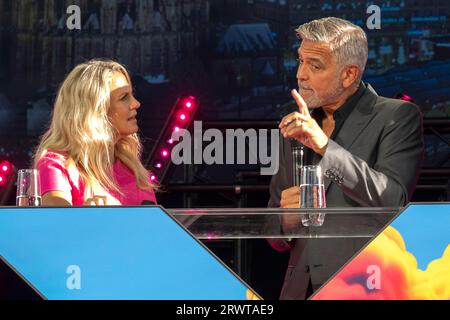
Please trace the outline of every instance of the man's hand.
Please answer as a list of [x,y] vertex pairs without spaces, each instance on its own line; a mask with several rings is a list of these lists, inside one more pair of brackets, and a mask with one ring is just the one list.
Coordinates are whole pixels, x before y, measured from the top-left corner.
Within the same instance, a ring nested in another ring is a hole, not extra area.
[[[295,186],[285,190],[281,192],[280,208],[300,208],[300,187]],[[301,215],[296,213],[290,214],[283,213],[281,216],[281,223],[283,231],[288,233],[289,232],[297,229],[300,224],[301,220]]]
[[281,129],[281,133],[286,138],[293,138],[312,150],[317,153],[323,156],[326,150],[326,147],[328,143],[328,137],[323,131],[317,123],[311,116],[305,102],[295,88],[291,93],[299,108],[299,112],[294,112],[284,117],[281,121],[279,127]]
[[283,191],[282,191],[281,195],[280,204],[280,208],[300,208],[300,187],[298,186],[294,186],[292,187],[287,189]]

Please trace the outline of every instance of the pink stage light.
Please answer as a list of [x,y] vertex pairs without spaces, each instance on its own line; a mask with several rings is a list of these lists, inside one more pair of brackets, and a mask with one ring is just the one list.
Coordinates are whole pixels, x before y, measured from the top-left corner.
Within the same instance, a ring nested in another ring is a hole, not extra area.
[[186,121],[187,119],[187,118],[186,114],[182,113],[179,115],[179,119],[182,121]]
[[169,155],[169,151],[167,149],[163,149],[161,152],[161,155],[165,158],[167,158]]
[[191,110],[195,108],[196,106],[196,98],[192,96],[189,97],[185,99],[183,104],[185,108]]
[[9,173],[11,170],[12,165],[7,161],[5,161],[0,164],[0,168],[1,172],[5,174],[9,174]]

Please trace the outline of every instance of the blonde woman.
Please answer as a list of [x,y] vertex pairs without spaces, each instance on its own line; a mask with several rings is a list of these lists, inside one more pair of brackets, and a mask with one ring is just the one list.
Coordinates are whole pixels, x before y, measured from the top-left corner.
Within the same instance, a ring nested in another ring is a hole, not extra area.
[[140,103],[134,98],[129,74],[123,66],[113,61],[93,60],[76,66],[70,73],[59,90],[55,103],[50,128],[43,136],[35,154],[34,165],[39,171],[43,206],[113,205],[139,205],[144,201],[156,201],[154,192],[155,186],[151,181],[149,173],[140,162],[141,144],[137,135],[138,127],[136,118]]

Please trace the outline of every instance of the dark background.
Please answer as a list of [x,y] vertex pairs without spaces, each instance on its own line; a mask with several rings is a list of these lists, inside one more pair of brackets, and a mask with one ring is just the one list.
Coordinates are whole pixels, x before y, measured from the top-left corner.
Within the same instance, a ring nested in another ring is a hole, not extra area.
[[[151,169],[151,152],[158,143],[158,138],[174,103],[181,94],[190,93],[202,102],[195,118],[213,127],[232,128],[275,128],[277,120],[293,106],[289,91],[296,86],[296,52],[299,44],[294,31],[300,24],[319,17],[336,16],[349,20],[363,27],[369,38],[369,59],[364,78],[381,95],[393,97],[402,92],[413,98],[424,113],[426,140],[426,158],[414,201],[444,201],[449,199],[450,155],[450,4],[445,0],[340,1],[266,0],[122,0],[115,1],[84,0],[0,0],[0,160],[9,160],[18,168],[28,168],[39,137],[46,129],[57,89],[64,77],[76,64],[92,58],[110,58],[125,64],[131,73],[138,100],[142,103],[139,113],[140,133],[145,146],[144,160]],[[167,207],[263,207],[267,205],[269,177],[259,176],[259,165],[195,166],[170,167],[162,182],[163,192],[158,195],[158,202]],[[286,254],[271,253],[265,241],[248,242],[253,256],[252,265],[269,265],[266,261],[284,261]],[[279,279],[272,284],[260,284],[266,273],[250,271],[246,277],[264,297],[275,297]],[[82,30],[69,31],[66,26],[66,8],[74,3],[80,6],[82,15]],[[381,30],[368,30],[366,9],[371,3],[381,6]],[[230,265],[236,263],[232,253],[234,244],[210,242]],[[14,205],[14,185],[7,189],[0,186],[0,195],[10,192],[3,205]],[[266,272],[283,274],[283,264],[274,264],[273,268],[265,267]],[[235,185],[247,186],[239,193],[235,192]]]

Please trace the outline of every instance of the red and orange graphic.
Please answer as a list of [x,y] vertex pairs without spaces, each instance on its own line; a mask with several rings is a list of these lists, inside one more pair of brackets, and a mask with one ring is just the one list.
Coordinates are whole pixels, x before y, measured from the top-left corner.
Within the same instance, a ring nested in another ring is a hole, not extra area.
[[402,235],[394,228],[390,226],[371,243],[324,286],[312,299],[317,300],[330,300],[341,299],[352,300],[356,299],[371,300],[375,299],[394,300],[412,300],[433,299],[446,300],[450,299],[450,244],[446,247],[441,258],[431,261],[425,270],[420,270],[415,256],[407,250]]

